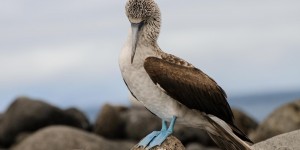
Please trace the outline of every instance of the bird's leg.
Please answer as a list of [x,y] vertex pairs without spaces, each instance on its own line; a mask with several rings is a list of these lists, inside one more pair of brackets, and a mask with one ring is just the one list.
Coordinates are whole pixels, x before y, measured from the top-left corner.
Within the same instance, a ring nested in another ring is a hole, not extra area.
[[162,120],[162,126],[161,131],[163,131],[167,130],[167,125],[165,120]]
[[162,129],[158,135],[152,140],[147,148],[148,149],[149,149],[155,146],[160,145],[164,142],[169,135],[173,133],[174,127],[176,120],[177,117],[175,116],[174,115],[169,126],[167,130],[165,125],[165,130],[163,130],[164,126],[164,124],[162,128]]
[[138,146],[145,147],[147,147],[155,138],[156,137],[162,132],[167,130],[167,128],[166,121],[164,120],[162,120],[162,126],[161,131],[154,131],[149,134],[141,140],[138,144]]

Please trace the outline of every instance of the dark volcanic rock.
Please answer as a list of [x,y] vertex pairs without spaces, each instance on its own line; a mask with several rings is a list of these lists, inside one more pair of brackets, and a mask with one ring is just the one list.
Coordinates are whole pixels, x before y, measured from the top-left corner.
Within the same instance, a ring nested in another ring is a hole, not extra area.
[[142,107],[134,107],[127,111],[126,113],[122,114],[122,119],[126,121],[126,125],[125,132],[128,138],[131,139],[136,140],[140,140],[148,134],[155,130],[160,130],[161,128],[161,120],[157,117],[150,113],[149,111]]
[[10,149],[13,150],[127,150],[131,148],[134,144],[129,142],[114,141],[110,141],[90,133],[85,132],[85,131],[70,127],[62,126],[52,126],[40,130],[35,133],[27,138],[17,145]]
[[102,110],[99,114],[97,118],[96,122],[94,126],[94,133],[95,133],[104,137],[112,139],[119,139],[124,138],[125,134],[124,135],[125,129],[125,123],[123,119],[121,118],[121,114],[126,113],[128,108],[120,106],[112,106],[108,104],[107,104],[103,106]]
[[0,124],[2,122],[4,115],[5,114],[0,114]]
[[207,146],[215,145],[215,143],[213,141],[206,132],[206,131],[196,128],[187,127],[179,124],[176,124],[174,130],[173,135],[177,137],[184,145],[188,145],[186,144],[194,142],[196,143],[200,143]]
[[[159,146],[154,147],[150,150],[185,150],[185,147],[183,145],[177,138],[173,136],[170,136]],[[145,150],[145,148],[138,147],[138,145],[136,145],[130,150]]]
[[24,97],[20,97],[12,103],[6,112],[0,124],[0,147],[8,147],[13,144],[17,135],[23,132],[32,132],[36,130],[50,125],[59,124],[68,125],[80,128],[82,129],[81,122],[72,116],[66,113],[62,110],[46,103],[38,100],[32,100],[28,98]]
[[237,127],[242,130],[245,134],[249,134],[250,132],[255,130],[257,128],[258,124],[255,120],[240,110],[238,109],[232,109],[235,120],[234,121]]
[[300,129],[300,99],[296,101],[292,102],[282,106],[277,109],[268,116],[257,129],[254,133],[250,135],[250,137],[254,142],[258,142],[269,138],[277,135],[295,130]]
[[90,130],[91,126],[88,119],[83,112],[82,112],[76,108],[68,108],[70,109],[66,109],[65,112],[71,116],[72,116],[78,120],[79,122],[80,120],[81,127],[86,130]]

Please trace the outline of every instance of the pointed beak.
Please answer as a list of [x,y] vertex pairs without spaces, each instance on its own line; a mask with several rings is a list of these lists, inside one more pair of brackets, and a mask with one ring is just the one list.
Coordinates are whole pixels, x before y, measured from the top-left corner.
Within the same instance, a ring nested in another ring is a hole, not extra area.
[[142,26],[143,26],[143,22],[139,22],[141,23],[131,23],[132,33],[132,48],[131,59],[131,63],[133,62],[135,54],[138,41],[139,37],[139,33]]

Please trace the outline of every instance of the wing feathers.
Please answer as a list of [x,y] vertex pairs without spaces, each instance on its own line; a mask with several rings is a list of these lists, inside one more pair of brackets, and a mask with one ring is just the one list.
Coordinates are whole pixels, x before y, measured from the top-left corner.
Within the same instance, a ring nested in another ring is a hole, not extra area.
[[169,96],[191,109],[195,109],[206,113],[214,115],[218,117],[228,123],[233,125],[233,115],[229,105],[226,100],[226,95],[222,88],[218,86],[216,82],[200,70],[196,68],[192,67],[182,66],[159,58],[153,57],[149,57],[145,60],[144,67],[145,69],[154,83],[159,84],[161,88],[163,88]]

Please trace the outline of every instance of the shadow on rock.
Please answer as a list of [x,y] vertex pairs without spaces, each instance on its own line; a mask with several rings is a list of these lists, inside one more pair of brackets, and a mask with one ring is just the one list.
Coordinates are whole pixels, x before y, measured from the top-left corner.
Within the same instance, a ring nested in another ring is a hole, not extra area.
[[257,120],[256,122],[253,118],[246,114],[242,111],[238,109],[234,108],[232,110],[234,117],[234,122],[239,129],[241,130],[247,135],[251,132],[255,130],[258,126]]

